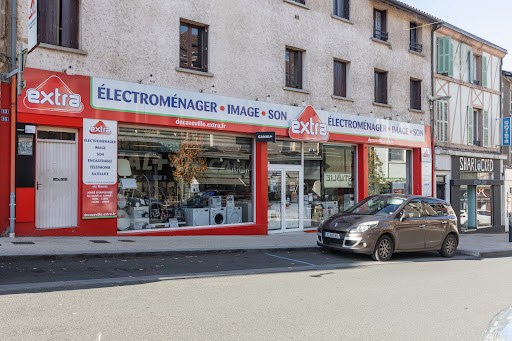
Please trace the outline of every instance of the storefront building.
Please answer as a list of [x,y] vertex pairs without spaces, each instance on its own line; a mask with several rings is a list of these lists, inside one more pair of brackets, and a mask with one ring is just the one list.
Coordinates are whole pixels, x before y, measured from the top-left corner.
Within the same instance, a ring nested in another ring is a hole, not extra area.
[[[78,76],[27,68],[25,75],[27,85],[18,101],[16,148],[16,236],[125,235],[263,234],[281,232],[314,230],[323,219],[347,208],[370,194],[395,193],[431,195],[432,169],[428,126],[321,110],[309,106],[301,107],[248,100],[93,77]],[[261,142],[254,139],[257,132],[275,133],[276,141],[270,133],[270,142]]]

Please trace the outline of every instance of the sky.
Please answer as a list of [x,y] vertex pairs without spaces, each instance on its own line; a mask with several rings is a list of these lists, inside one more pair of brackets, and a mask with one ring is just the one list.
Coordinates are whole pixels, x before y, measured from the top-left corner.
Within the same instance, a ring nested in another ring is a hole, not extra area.
[[503,62],[503,70],[512,71],[512,0],[405,0],[401,1],[428,13],[447,22],[494,44],[506,49],[508,53]]

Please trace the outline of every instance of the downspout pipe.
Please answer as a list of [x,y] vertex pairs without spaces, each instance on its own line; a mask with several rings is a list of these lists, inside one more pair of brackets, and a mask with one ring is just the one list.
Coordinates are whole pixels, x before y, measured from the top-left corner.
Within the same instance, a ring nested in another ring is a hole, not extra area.
[[[436,189],[435,166],[435,140],[436,130],[435,101],[430,101],[431,108],[430,112],[431,116],[431,143],[432,165],[432,194],[433,198],[437,194],[435,190]],[[435,38],[434,40],[435,31],[441,27],[441,24],[435,24],[431,32],[431,92],[431,96],[435,99],[435,95],[434,70],[435,72],[434,65],[435,57],[434,48]]]
[[[11,149],[10,154],[11,154],[10,177],[10,215],[9,219],[10,223],[9,230],[9,237],[14,238],[15,236],[15,226],[16,214],[15,207],[16,203],[15,174],[15,160],[16,150],[15,146],[16,142],[16,125],[17,121],[16,102],[17,89],[16,86],[17,82],[15,76],[11,80],[11,104],[10,108],[11,118]],[[11,72],[16,69],[16,60],[17,26],[16,16],[17,2],[16,0],[11,0]]]

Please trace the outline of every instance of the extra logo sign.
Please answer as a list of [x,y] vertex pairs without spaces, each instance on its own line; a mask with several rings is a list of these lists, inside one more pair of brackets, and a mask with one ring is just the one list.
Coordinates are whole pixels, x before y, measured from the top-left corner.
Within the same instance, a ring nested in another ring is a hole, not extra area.
[[51,76],[36,88],[27,89],[24,101],[25,106],[32,109],[37,109],[53,111],[59,111],[75,113],[79,113],[83,111],[83,104],[81,101],[81,96],[72,92],[70,88],[64,83],[60,77],[56,76]]
[[311,106],[307,106],[299,116],[296,120],[292,121],[289,130],[289,134],[291,138],[295,139],[317,141],[325,142],[329,140],[329,133],[327,129],[327,125],[322,122],[315,111]]
[[91,134],[111,135],[112,133],[111,129],[105,125],[102,121],[98,121],[95,125],[91,126],[89,130]]

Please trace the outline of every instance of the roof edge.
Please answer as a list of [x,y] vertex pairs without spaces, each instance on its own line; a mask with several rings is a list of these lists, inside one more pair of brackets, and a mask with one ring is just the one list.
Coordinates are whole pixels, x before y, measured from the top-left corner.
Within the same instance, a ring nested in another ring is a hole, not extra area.
[[486,40],[466,31],[458,27],[453,25],[446,22],[443,22],[441,25],[459,33],[469,37],[473,39],[489,46],[506,54],[509,52],[506,49],[499,46]]
[[440,23],[444,22],[442,20],[436,17],[418,9],[407,4],[401,1],[395,0],[380,0],[381,2],[389,4],[397,7],[406,11],[420,16],[428,21],[432,22],[432,23],[436,22],[440,22]]

